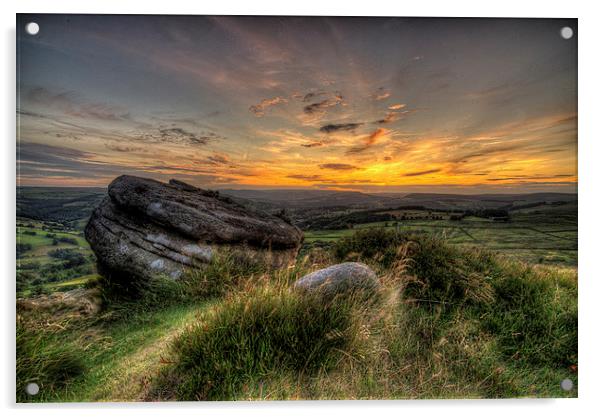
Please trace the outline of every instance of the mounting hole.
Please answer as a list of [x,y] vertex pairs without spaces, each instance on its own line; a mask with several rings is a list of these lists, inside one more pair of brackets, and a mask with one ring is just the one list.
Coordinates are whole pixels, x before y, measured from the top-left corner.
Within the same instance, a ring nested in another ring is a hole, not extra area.
[[572,390],[573,386],[573,384],[572,380],[567,378],[567,379],[562,380],[560,385],[561,387],[564,391],[568,391]]
[[39,385],[36,383],[28,383],[25,389],[26,393],[32,396],[34,396],[38,394],[39,392]]
[[572,38],[574,33],[572,28],[567,26],[562,28],[561,27],[560,33],[561,37],[568,40]]
[[30,22],[26,24],[25,29],[28,34],[33,36],[38,34],[40,29],[38,24],[34,22]]

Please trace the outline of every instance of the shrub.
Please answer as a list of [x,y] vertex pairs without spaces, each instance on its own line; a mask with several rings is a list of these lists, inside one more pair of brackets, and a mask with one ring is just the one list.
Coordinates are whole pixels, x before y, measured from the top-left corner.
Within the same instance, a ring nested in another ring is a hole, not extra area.
[[410,281],[406,289],[406,296],[414,297],[428,301],[448,303],[457,303],[488,304],[494,302],[494,294],[489,279],[489,271],[494,262],[491,254],[477,249],[468,250],[447,244],[442,238],[426,234],[406,237],[410,243],[410,249],[408,255],[410,259],[408,273],[416,276],[418,280]]

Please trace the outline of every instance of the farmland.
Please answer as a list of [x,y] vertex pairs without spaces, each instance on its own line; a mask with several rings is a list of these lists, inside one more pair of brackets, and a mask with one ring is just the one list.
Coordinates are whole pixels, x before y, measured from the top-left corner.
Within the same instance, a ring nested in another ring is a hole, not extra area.
[[516,259],[535,264],[552,264],[570,267],[577,267],[577,206],[572,205],[527,209],[514,211],[508,222],[498,222],[488,219],[471,216],[456,220],[451,220],[443,214],[433,214],[429,216],[422,216],[415,211],[406,211],[404,220],[366,223],[355,225],[351,228],[334,230],[314,230],[305,232],[306,245],[311,245],[320,242],[326,243],[335,241],[343,236],[350,235],[357,229],[380,227],[391,229],[430,232],[444,237],[448,242],[466,247],[477,247],[486,248]]
[[32,295],[55,291],[59,289],[65,290],[84,285],[87,281],[96,277],[95,261],[92,252],[84,238],[82,231],[69,228],[60,223],[49,221],[45,222],[26,218],[18,218],[16,231],[17,253],[17,294],[23,296]]

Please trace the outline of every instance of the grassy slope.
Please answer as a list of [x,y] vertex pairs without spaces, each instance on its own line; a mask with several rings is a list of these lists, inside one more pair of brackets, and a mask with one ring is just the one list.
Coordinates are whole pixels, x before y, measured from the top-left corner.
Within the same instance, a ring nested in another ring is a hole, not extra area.
[[[576,331],[577,284],[575,271],[547,267],[531,268],[474,251],[464,251],[436,240],[421,240],[420,249],[410,254],[398,251],[404,246],[377,229],[338,242],[335,255],[314,253],[290,270],[275,272],[252,271],[232,259],[219,259],[205,272],[196,274],[186,283],[194,301],[152,310],[123,308],[127,313],[111,320],[111,306],[101,321],[60,331],[44,343],[75,347],[84,359],[82,372],[63,386],[49,388],[50,394],[35,400],[50,401],[126,401],[168,399],[261,399],[412,398],[549,397],[575,396],[578,391],[562,392],[558,383],[565,377],[577,382]],[[326,311],[288,291],[289,283],[310,270],[351,256],[373,265],[385,283],[380,304],[367,306],[360,303]],[[199,301],[202,295],[214,301]],[[308,358],[301,366],[299,357]]]
[[[47,336],[44,341],[76,348],[77,354],[83,358],[81,374],[62,386],[51,388],[45,391],[44,380],[36,380],[41,386],[41,396],[34,399],[21,396],[21,400],[28,401],[59,402],[84,401],[133,401],[141,399],[144,395],[145,385],[145,378],[159,366],[168,341],[201,310],[206,307],[206,303],[193,304],[187,303],[145,313],[138,313],[125,317],[89,325],[80,323],[63,331],[59,331],[51,337]],[[42,349],[44,345],[38,344],[35,349]]]

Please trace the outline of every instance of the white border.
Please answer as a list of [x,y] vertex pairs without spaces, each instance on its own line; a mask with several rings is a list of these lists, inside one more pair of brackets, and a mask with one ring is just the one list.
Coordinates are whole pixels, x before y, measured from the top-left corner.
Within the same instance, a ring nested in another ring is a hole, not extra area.
[[[4,273],[2,277],[2,329],[0,381],[1,406],[11,415],[81,416],[83,411],[86,415],[106,417],[107,412],[135,416],[162,416],[171,410],[179,416],[216,414],[225,415],[265,416],[330,414],[363,415],[376,412],[380,415],[410,415],[481,416],[486,412],[488,417],[533,413],[551,416],[594,414],[596,400],[600,398],[601,353],[600,298],[602,293],[600,215],[602,174],[600,124],[600,78],[601,66],[600,41],[601,13],[595,2],[505,0],[501,2],[471,1],[387,1],[373,0],[366,2],[307,0],[292,3],[280,0],[247,2],[222,0],[214,2],[168,0],[153,3],[142,0],[84,2],[80,0],[22,0],[16,5],[2,3],[3,46],[2,63],[2,124],[5,133],[1,141],[1,158],[2,196],[0,224],[2,262]],[[240,14],[415,16],[534,17],[579,17],[579,285],[579,400],[503,400],[315,402],[257,403],[104,404],[14,405],[14,355],[15,141],[15,12],[45,13],[126,13],[149,14]]]

